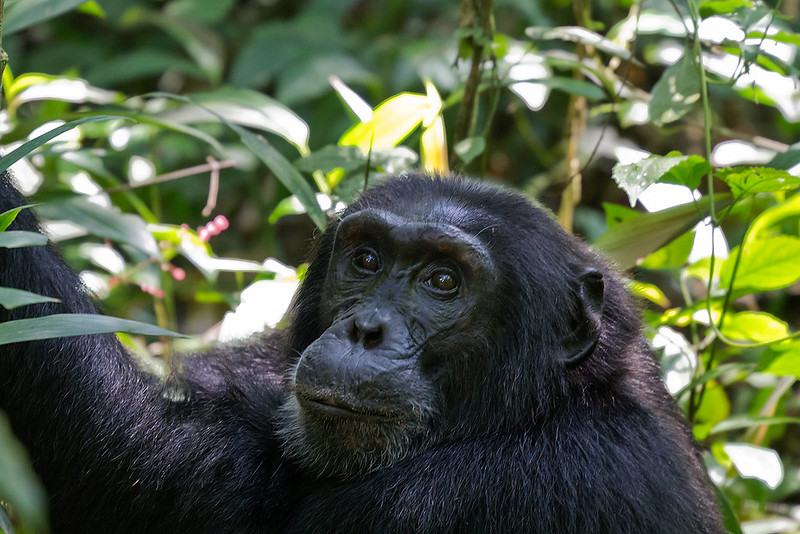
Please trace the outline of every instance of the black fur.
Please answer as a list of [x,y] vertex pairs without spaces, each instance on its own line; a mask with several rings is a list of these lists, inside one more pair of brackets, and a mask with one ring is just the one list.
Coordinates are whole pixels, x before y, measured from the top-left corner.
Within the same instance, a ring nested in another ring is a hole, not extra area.
[[[163,385],[138,370],[113,336],[84,336],[0,347],[0,407],[10,416],[16,433],[28,448],[51,498],[54,532],[352,532],[723,533],[706,475],[680,414],[661,382],[658,368],[641,335],[638,314],[617,274],[584,245],[562,232],[548,214],[521,197],[471,180],[407,176],[373,189],[348,209],[343,218],[367,208],[393,214],[405,220],[449,224],[480,240],[492,256],[497,274],[484,308],[471,311],[471,327],[446,341],[447,350],[429,356],[436,393],[427,429],[402,458],[372,471],[324,476],[283,456],[280,434],[291,436],[278,413],[292,393],[291,375],[300,354],[331,325],[323,297],[338,221],[322,235],[294,308],[292,325],[286,337],[263,338],[184,359],[179,382]],[[33,305],[10,311],[0,308],[0,321],[67,312],[95,313],[79,281],[49,246],[0,250],[0,284],[60,298],[62,303]],[[602,279],[602,301],[588,322],[583,304],[595,289],[580,284],[588,268],[591,279]],[[0,213],[24,202],[4,175],[0,180]],[[560,355],[592,332],[587,354],[572,362]],[[36,221],[26,209],[10,229],[37,229]]]

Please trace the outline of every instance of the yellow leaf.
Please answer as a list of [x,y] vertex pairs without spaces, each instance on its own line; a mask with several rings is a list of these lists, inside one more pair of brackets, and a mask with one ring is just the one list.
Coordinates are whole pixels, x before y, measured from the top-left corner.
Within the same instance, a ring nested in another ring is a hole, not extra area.
[[429,98],[425,95],[410,93],[401,93],[386,100],[374,109],[371,120],[359,123],[352,127],[341,137],[339,144],[344,146],[351,145],[357,146],[368,152],[370,148],[378,150],[391,148],[397,145],[411,133],[423,120],[430,109]]
[[436,115],[432,124],[423,131],[421,138],[421,151],[423,168],[427,171],[434,173],[445,174],[449,172],[448,158],[447,153],[447,143],[443,119],[441,115]]

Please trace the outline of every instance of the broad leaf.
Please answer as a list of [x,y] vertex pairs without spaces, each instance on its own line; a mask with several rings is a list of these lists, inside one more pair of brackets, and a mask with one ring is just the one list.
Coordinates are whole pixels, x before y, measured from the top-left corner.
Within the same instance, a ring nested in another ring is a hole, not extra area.
[[26,319],[14,320],[0,324],[0,345],[28,341],[85,335],[119,332],[126,332],[144,335],[180,337],[186,337],[180,334],[155,326],[135,321],[93,314],[56,314],[47,316]]
[[736,167],[717,170],[716,176],[728,184],[735,196],[739,198],[757,193],[788,191],[796,189],[800,184],[800,177],[793,176],[784,170],[762,167],[745,168]]
[[790,342],[785,342],[771,345],[764,353],[760,359],[758,371],[779,376],[793,376],[800,379],[800,340],[795,340]]
[[744,443],[728,443],[724,445],[724,450],[741,476],[745,478],[753,478],[761,480],[771,489],[775,489],[783,479],[784,473],[783,465],[778,454],[772,449],[752,445]]
[[699,73],[699,67],[691,50],[687,49],[680,60],[666,69],[652,90],[652,98],[649,105],[649,114],[656,125],[663,125],[677,120],[686,114],[701,97],[701,83]]
[[[733,289],[751,292],[767,291],[787,287],[800,279],[800,238],[784,235],[779,235],[769,238],[750,241],[745,244],[738,267]],[[720,283],[722,287],[729,287],[738,253],[739,247],[731,251],[730,257],[725,260],[720,273]]]
[[[698,222],[708,216],[709,198],[705,196],[696,202],[652,213],[643,213],[633,218],[621,222],[599,237],[593,245],[613,259],[621,268],[625,269],[635,266],[641,260],[664,245],[688,231]],[[716,195],[716,208],[720,209],[730,203],[731,199],[730,195]]]
[[612,170],[612,177],[621,189],[627,193],[631,207],[635,205],[638,198],[650,185],[660,182],[684,185],[692,189],[698,188],[702,176],[710,170],[710,166],[703,157],[695,155],[684,156],[676,152],[672,152],[666,156],[652,156],[631,164],[616,164]]
[[363,151],[393,148],[409,135],[429,115],[435,115],[441,110],[441,101],[438,102],[438,108],[433,107],[436,103],[431,101],[427,95],[408,93],[401,93],[386,100],[374,109],[371,119],[367,122],[358,123],[347,131],[339,140],[339,145],[352,145],[360,147]]
[[736,313],[727,317],[721,330],[722,334],[727,338],[738,341],[763,342],[770,342],[789,336],[789,329],[787,323],[766,312],[748,312]]

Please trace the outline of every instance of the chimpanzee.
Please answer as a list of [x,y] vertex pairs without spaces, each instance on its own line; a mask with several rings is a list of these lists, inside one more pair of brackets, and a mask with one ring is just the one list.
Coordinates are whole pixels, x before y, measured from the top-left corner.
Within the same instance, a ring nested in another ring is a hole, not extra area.
[[[618,275],[589,248],[561,230],[548,213],[516,194],[466,178],[407,174],[373,188],[343,212],[321,236],[293,307],[288,330],[181,359],[174,377],[162,381],[140,371],[113,335],[80,336],[2,346],[0,357],[0,403],[29,452],[50,495],[53,532],[133,532],[470,533],[719,533],[724,531],[705,472],[678,409],[662,385],[657,364],[643,339],[637,310]],[[97,313],[78,278],[50,247],[0,248],[0,284],[57,298],[61,301],[0,311],[0,322],[66,312]],[[4,175],[0,181],[0,213],[25,202]],[[35,218],[25,209],[10,229],[37,230]]]

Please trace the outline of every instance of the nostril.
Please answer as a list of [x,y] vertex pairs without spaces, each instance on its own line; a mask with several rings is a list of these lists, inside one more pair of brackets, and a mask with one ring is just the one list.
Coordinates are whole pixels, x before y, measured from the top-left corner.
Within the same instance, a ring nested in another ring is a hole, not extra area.
[[365,333],[363,341],[365,348],[373,348],[379,345],[382,341],[382,328],[377,328],[372,330]]
[[356,323],[354,321],[350,327],[347,333],[349,341],[354,344],[358,342],[361,336],[360,331]]

